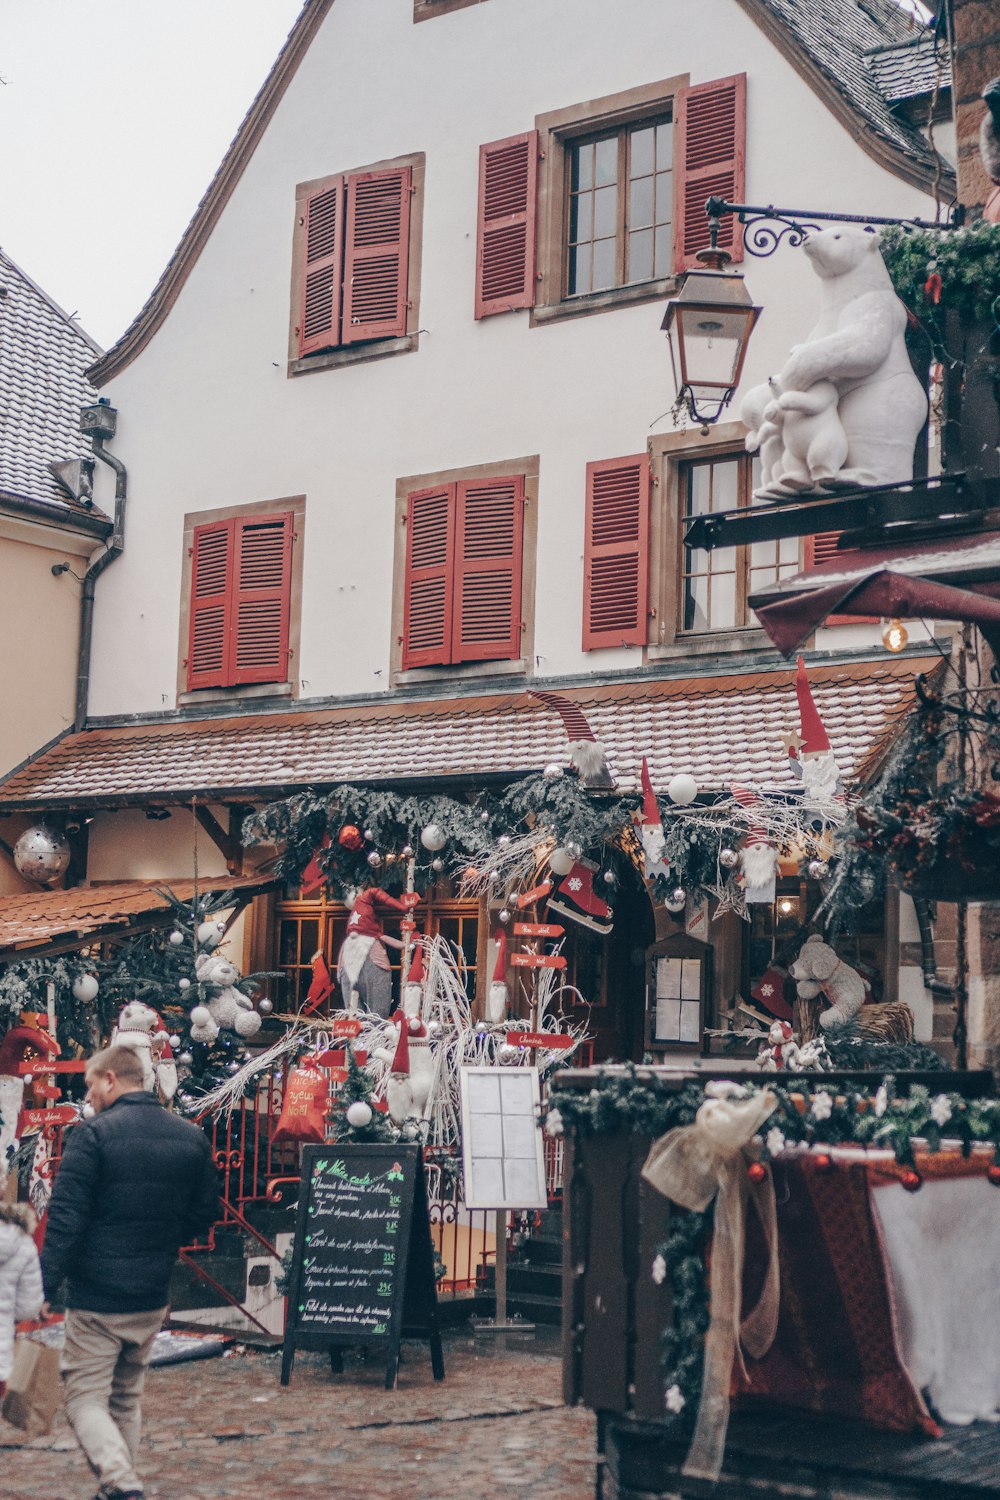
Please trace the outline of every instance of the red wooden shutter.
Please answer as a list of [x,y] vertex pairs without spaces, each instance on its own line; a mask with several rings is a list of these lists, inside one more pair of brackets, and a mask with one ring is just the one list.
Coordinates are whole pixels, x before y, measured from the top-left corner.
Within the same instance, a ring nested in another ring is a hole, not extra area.
[[344,180],[340,177],[305,202],[303,216],[304,222],[299,242],[304,260],[301,279],[302,291],[298,329],[300,357],[338,344],[340,340],[340,312],[343,251]]
[[[745,187],[746,75],[741,74],[679,91],[675,101],[674,273],[698,266],[694,253],[710,244],[705,204],[710,195],[720,196],[730,202],[743,202]],[[718,244],[728,250],[735,262],[743,259],[742,228],[733,214],[722,219]]]
[[[835,559],[837,555],[837,543],[842,532],[834,531],[804,537],[804,562],[803,571],[809,571]],[[879,623],[879,616],[829,615],[824,623],[825,625],[860,624]]]
[[233,521],[195,527],[192,554],[190,625],[187,665],[187,689],[226,685],[226,662],[230,612],[230,571],[233,537]]
[[536,194],[539,147],[537,130],[480,147],[477,262],[475,304],[476,320],[497,313],[533,306],[535,283]]
[[519,658],[521,653],[521,578],[524,493],[523,476],[457,483],[455,572],[452,658],[453,662]]
[[403,668],[450,663],[452,642],[452,593],[454,569],[454,542],[455,484],[408,495],[402,664]]
[[583,649],[646,644],[648,625],[649,456],[641,455],[587,464],[585,528]]
[[228,679],[230,684],[281,682],[287,679],[293,514],[286,513],[251,519],[239,519],[235,522],[230,645]]
[[400,336],[406,333],[411,170],[407,167],[388,171],[354,174],[347,179],[347,211],[342,339],[344,345],[367,340]]

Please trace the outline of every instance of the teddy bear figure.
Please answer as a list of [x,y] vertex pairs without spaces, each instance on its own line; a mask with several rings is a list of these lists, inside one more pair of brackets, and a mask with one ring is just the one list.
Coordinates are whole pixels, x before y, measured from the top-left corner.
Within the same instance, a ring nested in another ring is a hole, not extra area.
[[252,1038],[259,1030],[262,1022],[249,997],[235,987],[240,976],[237,967],[217,952],[200,952],[196,959],[195,969],[198,982],[215,991],[206,1003],[195,1006],[191,1012],[191,1039],[200,1042],[213,1042],[223,1028],[231,1030],[244,1039]]
[[835,1029],[847,1025],[857,1014],[865,1002],[867,991],[866,983],[859,973],[841,960],[832,948],[817,934],[811,934],[788,971],[796,981],[799,999],[807,1001],[822,995],[829,1001],[829,1008],[822,1011],[818,1017],[820,1026],[826,1029]]

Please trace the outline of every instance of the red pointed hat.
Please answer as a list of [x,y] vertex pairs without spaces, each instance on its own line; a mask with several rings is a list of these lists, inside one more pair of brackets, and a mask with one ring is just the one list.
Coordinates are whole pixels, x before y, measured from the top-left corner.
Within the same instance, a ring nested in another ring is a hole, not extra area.
[[408,1039],[409,1032],[405,1015],[400,1014],[395,1019],[399,1028],[398,1038],[391,1066],[391,1073],[409,1076],[410,1070]]
[[505,929],[501,928],[493,935],[497,948],[497,955],[492,978],[493,982],[504,982],[506,977],[506,956],[507,938]]
[[831,745],[812,695],[803,659],[800,655],[797,659],[797,670],[795,687],[798,700],[802,741],[800,748],[803,754],[831,752]]
[[418,939],[415,943],[406,982],[410,984],[422,985],[425,979],[422,957],[422,941]]
[[643,793],[643,812],[642,821],[644,825],[662,825],[662,818],[649,773],[647,758],[643,756],[641,766],[641,782]]

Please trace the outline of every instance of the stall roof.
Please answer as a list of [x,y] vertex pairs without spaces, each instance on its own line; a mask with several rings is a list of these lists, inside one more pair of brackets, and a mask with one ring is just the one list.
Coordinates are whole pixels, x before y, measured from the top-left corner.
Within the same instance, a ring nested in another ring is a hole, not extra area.
[[278,884],[274,876],[254,875],[161,881],[141,880],[36,892],[0,897],[0,962],[45,956],[108,938],[127,936],[167,925],[175,919],[171,896],[187,904],[197,895],[232,893],[234,906]]
[[[195,720],[175,719],[102,726],[64,736],[0,782],[0,809],[40,811],[179,804],[193,799],[237,803],[280,797],[299,789],[347,782],[426,783],[461,777],[482,780],[521,776],[567,760],[567,738],[558,715],[524,692],[433,700],[398,699],[379,703]],[[622,790],[637,786],[642,756],[647,756],[654,784],[662,789],[677,772],[690,772],[705,791],[727,789],[734,781],[749,780],[770,788],[794,785],[780,735],[799,724],[793,670],[773,667],[755,672],[560,688],[580,707],[607,753],[610,769]],[[844,776],[848,778],[914,705],[913,674],[933,668],[938,655],[891,658],[880,652],[875,660],[809,664],[813,692]]]
[[978,625],[992,645],[1000,642],[1000,532],[992,531],[943,540],[890,544],[879,548],[846,550],[824,564],[752,594],[749,603],[763,627],[782,654],[791,655],[830,615],[948,620]]

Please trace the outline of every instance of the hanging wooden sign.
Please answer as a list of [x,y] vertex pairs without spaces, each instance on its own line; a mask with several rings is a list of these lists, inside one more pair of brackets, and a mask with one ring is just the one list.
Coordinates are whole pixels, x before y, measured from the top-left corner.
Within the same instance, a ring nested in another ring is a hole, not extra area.
[[520,894],[517,898],[516,904],[518,909],[522,910],[531,905],[546,898],[551,893],[552,885],[550,881],[545,881],[533,888]]
[[507,1033],[505,1039],[506,1043],[513,1046],[531,1048],[545,1048],[553,1050],[565,1050],[571,1048],[574,1044],[574,1039],[571,1035],[562,1033],[514,1031]]
[[62,1062],[45,1059],[38,1059],[20,1063],[17,1071],[19,1076],[35,1076],[50,1073],[83,1073],[87,1067],[88,1059],[82,1059]]
[[359,1035],[363,1025],[359,1019],[352,1017],[342,1017],[334,1020],[329,1028],[332,1035],[339,1037],[351,1037]]
[[516,922],[513,928],[514,936],[555,939],[563,936],[566,930],[560,925],[556,924]]
[[29,1134],[33,1130],[55,1125],[66,1125],[79,1119],[79,1112],[74,1105],[58,1105],[54,1107],[24,1109],[19,1119],[22,1135]]
[[329,1352],[333,1371],[339,1371],[343,1347],[373,1344],[387,1349],[386,1390],[396,1387],[401,1337],[429,1339],[434,1379],[445,1378],[422,1153],[417,1144],[337,1143],[304,1147],[297,1223],[289,1279],[288,1308],[280,1384],[288,1385],[296,1348]]
[[567,960],[564,955],[550,954],[513,953],[509,961],[514,968],[553,969],[561,970],[567,968]]

